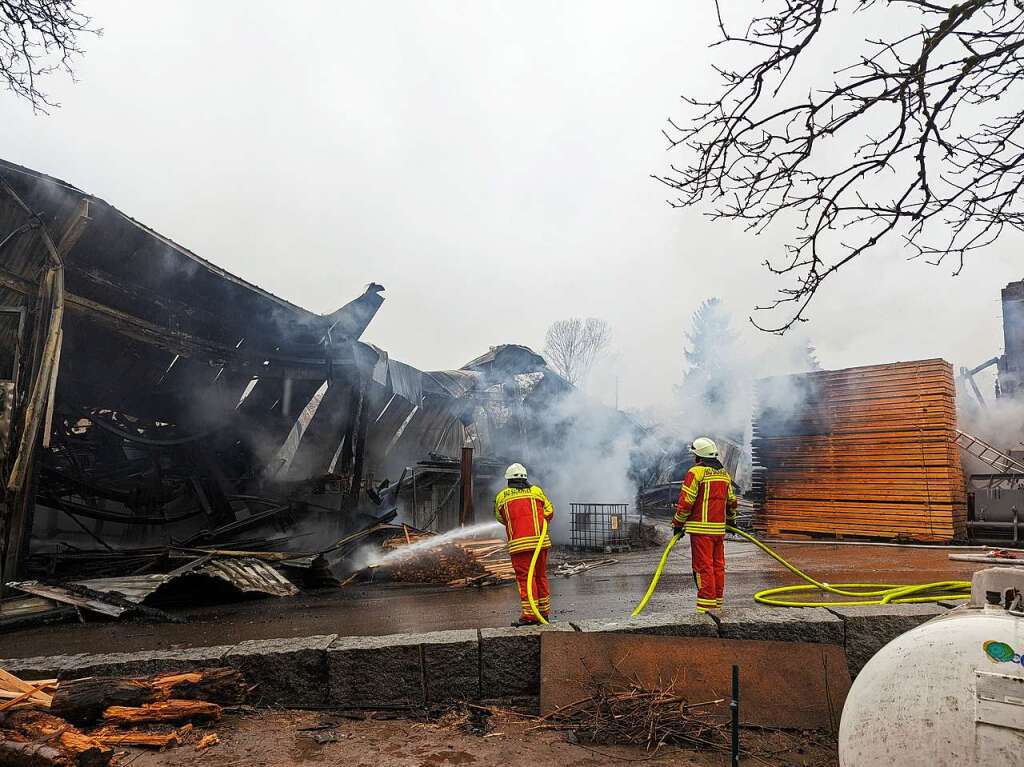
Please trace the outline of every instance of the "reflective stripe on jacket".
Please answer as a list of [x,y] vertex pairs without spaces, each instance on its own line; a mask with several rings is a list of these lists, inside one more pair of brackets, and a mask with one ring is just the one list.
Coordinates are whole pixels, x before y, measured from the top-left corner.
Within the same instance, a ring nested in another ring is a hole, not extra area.
[[688,534],[724,535],[726,523],[735,521],[737,502],[730,475],[724,468],[713,468],[709,466],[697,465],[691,468],[684,479],[673,521],[673,525],[682,525]]
[[[509,487],[501,491],[497,496],[495,502],[495,515],[498,521],[505,525],[508,542],[508,549],[510,553],[535,550],[543,525],[543,520],[550,520],[554,513],[553,507],[540,487],[531,486],[526,488]],[[542,548],[550,548],[551,544],[550,536],[545,536]]]

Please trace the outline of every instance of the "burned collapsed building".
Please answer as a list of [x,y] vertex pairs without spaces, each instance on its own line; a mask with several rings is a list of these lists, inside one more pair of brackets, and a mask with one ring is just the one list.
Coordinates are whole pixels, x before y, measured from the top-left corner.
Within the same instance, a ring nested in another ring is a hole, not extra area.
[[[227,272],[73,185],[8,162],[0,162],[0,353],[3,558],[4,575],[53,570],[55,563],[155,545],[212,545],[225,540],[250,548],[312,549],[318,533],[337,535],[398,514],[419,528],[444,529],[472,517],[474,504],[487,496],[507,451],[528,459],[553,448],[564,423],[538,414],[573,389],[531,350],[515,345],[498,346],[456,371],[422,372],[359,339],[385,300],[377,283],[329,315],[314,314]],[[476,453],[467,476],[466,452]]]

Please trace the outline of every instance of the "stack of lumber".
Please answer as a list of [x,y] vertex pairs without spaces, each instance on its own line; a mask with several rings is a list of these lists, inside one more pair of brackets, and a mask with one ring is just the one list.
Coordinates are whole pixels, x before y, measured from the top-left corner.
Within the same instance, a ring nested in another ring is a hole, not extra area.
[[[117,749],[134,746],[164,749],[190,741],[193,723],[208,723],[220,719],[223,704],[237,704],[245,699],[248,689],[240,673],[230,668],[214,668],[194,672],[158,675],[144,679],[94,677],[65,681],[48,680],[28,682],[0,669],[0,723],[0,765],[40,767],[93,766],[104,767],[112,763]],[[209,736],[199,742],[212,742]]]
[[755,529],[773,536],[801,535],[947,542],[966,538],[966,490],[956,442],[955,388],[952,367],[941,359],[931,359],[759,380],[752,446],[754,463]]
[[459,543],[458,545],[472,555],[476,561],[484,570],[483,575],[450,581],[449,585],[454,587],[491,585],[515,581],[515,574],[505,541],[500,539],[487,539]]

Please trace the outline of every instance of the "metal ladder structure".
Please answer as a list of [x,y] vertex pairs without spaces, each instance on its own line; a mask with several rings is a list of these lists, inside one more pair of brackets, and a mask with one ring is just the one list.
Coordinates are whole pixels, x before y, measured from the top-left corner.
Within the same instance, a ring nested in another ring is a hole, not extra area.
[[967,453],[989,465],[999,473],[1008,474],[1015,473],[1024,474],[1024,464],[982,440],[957,429],[955,443]]

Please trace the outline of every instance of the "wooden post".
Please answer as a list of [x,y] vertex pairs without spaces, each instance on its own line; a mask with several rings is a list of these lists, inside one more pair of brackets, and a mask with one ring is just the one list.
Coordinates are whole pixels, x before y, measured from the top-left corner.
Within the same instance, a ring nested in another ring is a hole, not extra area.
[[[34,347],[32,373],[26,386],[27,399],[21,413],[21,425],[17,448],[9,476],[5,477],[6,487],[4,506],[0,511],[5,517],[0,528],[0,570],[5,578],[17,577],[28,546],[34,508],[34,468],[38,440],[48,413],[52,413],[53,404],[50,396],[55,389],[65,301],[63,260],[80,238],[89,220],[89,201],[82,199],[63,232],[59,245],[55,244],[46,225],[41,225],[38,230],[49,264],[37,295],[35,332],[31,340]],[[0,179],[0,187],[27,215],[41,221],[6,182]]]
[[351,385],[350,396],[348,407],[346,411],[346,418],[343,430],[343,441],[341,453],[335,472],[342,475],[351,473],[354,456],[354,438],[362,392],[358,385]]
[[473,495],[473,447],[463,447],[461,456],[460,477],[461,490],[459,524],[463,527],[474,522]]
[[417,483],[416,478],[417,472],[414,467],[412,478],[412,486],[413,506],[412,519],[414,527],[419,527],[418,520],[418,506]]
[[360,387],[359,408],[353,435],[354,439],[353,460],[350,494],[352,504],[357,506],[362,482],[365,463],[365,453],[371,404],[371,397],[369,385],[370,381],[369,376],[363,376]]
[[44,448],[50,448],[56,394],[63,337],[63,330],[61,329],[58,334],[54,365],[53,365],[46,410],[44,419],[43,438],[42,444]]

